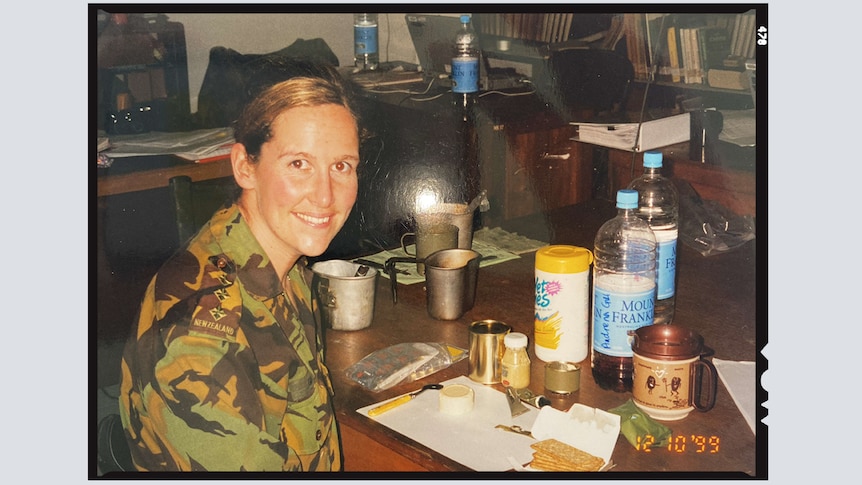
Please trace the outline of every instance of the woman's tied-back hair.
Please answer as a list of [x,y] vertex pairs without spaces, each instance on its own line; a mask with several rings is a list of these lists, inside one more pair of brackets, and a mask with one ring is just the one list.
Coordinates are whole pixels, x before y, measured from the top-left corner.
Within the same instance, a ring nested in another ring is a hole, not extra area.
[[290,65],[295,75],[284,80],[277,80],[277,76],[284,71],[278,69],[268,70],[257,77],[257,86],[253,83],[249,86],[251,101],[246,105],[234,126],[234,135],[237,142],[243,144],[252,162],[256,161],[262,147],[272,136],[271,127],[276,118],[285,111],[292,108],[333,104],[345,107],[352,115],[359,127],[359,109],[355,103],[354,87],[345,81],[334,67],[324,64],[311,64],[301,65],[298,74],[296,61]]

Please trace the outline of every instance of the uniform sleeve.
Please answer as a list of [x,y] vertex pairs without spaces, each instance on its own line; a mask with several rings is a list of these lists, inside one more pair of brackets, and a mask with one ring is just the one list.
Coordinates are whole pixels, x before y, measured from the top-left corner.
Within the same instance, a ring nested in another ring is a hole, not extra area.
[[205,335],[185,334],[169,341],[164,357],[158,361],[155,371],[155,385],[150,388],[150,396],[145,396],[154,428],[160,429],[165,440],[161,447],[169,456],[165,459],[175,461],[179,469],[198,470],[282,470],[290,452],[287,446],[274,436],[266,432],[263,411],[256,399],[258,391],[246,370],[244,354],[250,352],[245,346]]

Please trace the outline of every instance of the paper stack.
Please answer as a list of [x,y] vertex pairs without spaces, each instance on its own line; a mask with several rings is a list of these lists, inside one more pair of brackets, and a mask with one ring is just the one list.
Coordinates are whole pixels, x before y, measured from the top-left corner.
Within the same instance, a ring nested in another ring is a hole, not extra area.
[[690,114],[687,112],[665,117],[638,122],[601,123],[597,122],[570,122],[578,128],[578,133],[574,140],[622,150],[641,152],[690,140]]

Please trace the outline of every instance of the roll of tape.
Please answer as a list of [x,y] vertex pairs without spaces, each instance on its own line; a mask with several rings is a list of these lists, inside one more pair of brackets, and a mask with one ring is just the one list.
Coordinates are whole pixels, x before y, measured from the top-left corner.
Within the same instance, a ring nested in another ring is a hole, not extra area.
[[579,390],[580,380],[580,366],[576,363],[556,361],[554,362],[548,362],[545,367],[545,388],[549,391],[560,394],[568,394]]
[[465,385],[459,384],[453,384],[444,387],[439,393],[439,410],[443,413],[453,415],[458,415],[467,413],[473,410],[474,402],[474,393],[473,389]]

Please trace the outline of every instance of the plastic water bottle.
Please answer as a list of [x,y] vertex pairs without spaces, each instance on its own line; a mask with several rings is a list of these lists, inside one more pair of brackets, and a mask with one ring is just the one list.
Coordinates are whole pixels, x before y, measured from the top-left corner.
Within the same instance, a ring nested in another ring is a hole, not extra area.
[[594,251],[593,284],[592,343],[591,364],[593,377],[601,388],[621,392],[630,391],[632,383],[632,344],[634,332],[639,328],[653,323],[656,288],[656,240],[647,223],[637,216],[638,192],[627,188],[617,192],[617,216],[604,223],[596,234]]
[[378,35],[378,14],[374,13],[358,13],[354,15],[354,55],[355,67],[361,70],[373,70],[377,69],[379,64]]
[[461,15],[461,25],[455,37],[455,49],[452,61],[452,90],[455,95],[457,105],[467,111],[475,101],[475,95],[478,91],[479,75],[479,62],[480,56],[477,44],[477,35],[471,24],[471,19],[469,15]]
[[675,305],[676,267],[676,254],[678,231],[679,195],[676,188],[669,178],[662,176],[662,153],[658,151],[649,151],[644,154],[644,174],[633,180],[628,188],[639,192],[638,213],[639,217],[647,222],[656,237],[657,247],[657,291],[654,324],[669,324],[673,321]]

